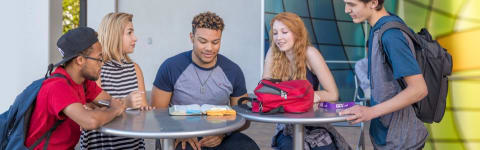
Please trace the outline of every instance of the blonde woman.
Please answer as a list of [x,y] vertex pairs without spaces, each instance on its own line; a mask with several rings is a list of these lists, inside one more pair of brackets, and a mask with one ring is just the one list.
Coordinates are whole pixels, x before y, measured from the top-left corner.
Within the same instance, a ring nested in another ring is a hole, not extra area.
[[[271,20],[270,24],[271,28],[270,32],[271,46],[267,54],[264,66],[264,70],[262,78],[267,79],[281,79],[282,81],[291,80],[308,80],[314,86],[315,94],[314,100],[315,104],[322,101],[338,101],[338,91],[332,75],[324,59],[318,50],[310,44],[307,30],[301,18],[293,13],[285,12],[277,15]],[[320,125],[323,127],[313,126],[307,126],[305,130],[306,131],[305,140],[305,149],[337,149],[334,143],[335,138],[330,135],[335,135],[336,131],[328,125]],[[272,146],[282,150],[287,149],[292,149],[292,141],[293,125],[278,124],[277,127],[277,133],[274,138]],[[319,83],[324,89],[319,91]]]
[[[142,72],[139,66],[131,60],[128,54],[133,53],[137,39],[134,33],[134,30],[132,22],[133,15],[126,13],[108,13],[102,20],[99,26],[98,33],[98,38],[103,50],[102,51],[103,58],[105,62],[101,69],[101,75],[97,83],[101,88],[115,98],[126,97],[129,93],[136,92],[137,97],[127,103],[127,107],[132,108],[138,108],[142,110],[148,110],[153,109],[148,106],[146,99],[144,80]],[[106,135],[100,132],[93,130],[88,131],[82,131],[82,135],[80,141],[82,149],[145,149],[143,139],[139,139]]]

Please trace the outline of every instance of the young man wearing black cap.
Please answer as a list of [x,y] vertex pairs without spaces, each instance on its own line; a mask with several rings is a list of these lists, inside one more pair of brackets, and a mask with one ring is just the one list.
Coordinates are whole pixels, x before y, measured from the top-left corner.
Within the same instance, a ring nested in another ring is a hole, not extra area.
[[[110,105],[108,109],[103,108],[101,109],[86,107],[88,103],[96,102],[101,99],[111,99],[110,95],[104,92],[95,82],[99,77],[100,73],[100,69],[103,64],[103,60],[101,54],[102,48],[98,41],[96,32],[92,29],[87,27],[79,27],[68,32],[61,37],[57,42],[58,50],[63,54],[63,60],[54,65],[50,65],[47,75],[52,71],[53,67],[57,67],[51,75],[59,74],[65,77],[56,77],[50,78],[44,81],[37,97],[36,105],[32,114],[26,141],[25,144],[28,147],[32,145],[59,120],[64,120],[52,133],[48,145],[48,149],[73,149],[80,137],[80,127],[88,130],[95,129],[108,122],[117,116],[122,114],[126,107],[123,101],[118,99],[114,99],[110,100]],[[44,149],[44,140],[34,148],[37,149]]]

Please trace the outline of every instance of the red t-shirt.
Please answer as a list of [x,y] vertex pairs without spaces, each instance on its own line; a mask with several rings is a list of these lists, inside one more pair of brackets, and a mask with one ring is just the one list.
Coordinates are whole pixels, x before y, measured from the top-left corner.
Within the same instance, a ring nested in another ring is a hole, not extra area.
[[[81,85],[74,82],[64,68],[58,67],[53,74],[63,74],[67,79],[59,77],[50,78],[44,81],[37,97],[36,105],[32,114],[26,141],[25,142],[26,147],[30,146],[53,126],[57,120],[66,120],[58,126],[52,134],[49,142],[48,149],[57,149],[61,150],[70,149],[74,149],[74,147],[78,141],[81,133],[79,125],[64,114],[62,110],[71,104],[76,103],[84,104],[92,101],[100,94],[102,90],[94,81],[86,80]],[[45,138],[35,149],[42,150],[45,142]],[[85,94],[84,85],[85,84],[87,90]]]

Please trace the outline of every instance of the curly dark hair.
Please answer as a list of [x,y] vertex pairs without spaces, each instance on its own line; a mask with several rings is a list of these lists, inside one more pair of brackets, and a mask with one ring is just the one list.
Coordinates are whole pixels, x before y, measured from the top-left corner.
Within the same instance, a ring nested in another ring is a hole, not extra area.
[[218,30],[223,31],[223,30],[225,26],[222,18],[218,16],[215,13],[208,11],[207,12],[201,13],[195,16],[192,21],[192,32],[195,33],[196,29],[199,28],[205,28],[214,30]]

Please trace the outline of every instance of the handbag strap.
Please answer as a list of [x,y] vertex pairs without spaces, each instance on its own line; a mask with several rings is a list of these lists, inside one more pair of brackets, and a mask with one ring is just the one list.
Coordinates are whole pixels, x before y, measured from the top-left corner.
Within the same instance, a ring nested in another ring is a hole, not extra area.
[[237,105],[242,108],[249,110],[253,109],[252,108],[251,105],[249,105],[243,102],[246,101],[247,101],[248,104],[248,102],[252,103],[250,102],[254,101],[254,98],[248,97],[242,97],[237,101]]
[[261,112],[261,114],[267,115],[271,114],[282,113],[286,112],[284,110],[284,106],[280,106],[278,107],[277,107],[267,112]]

